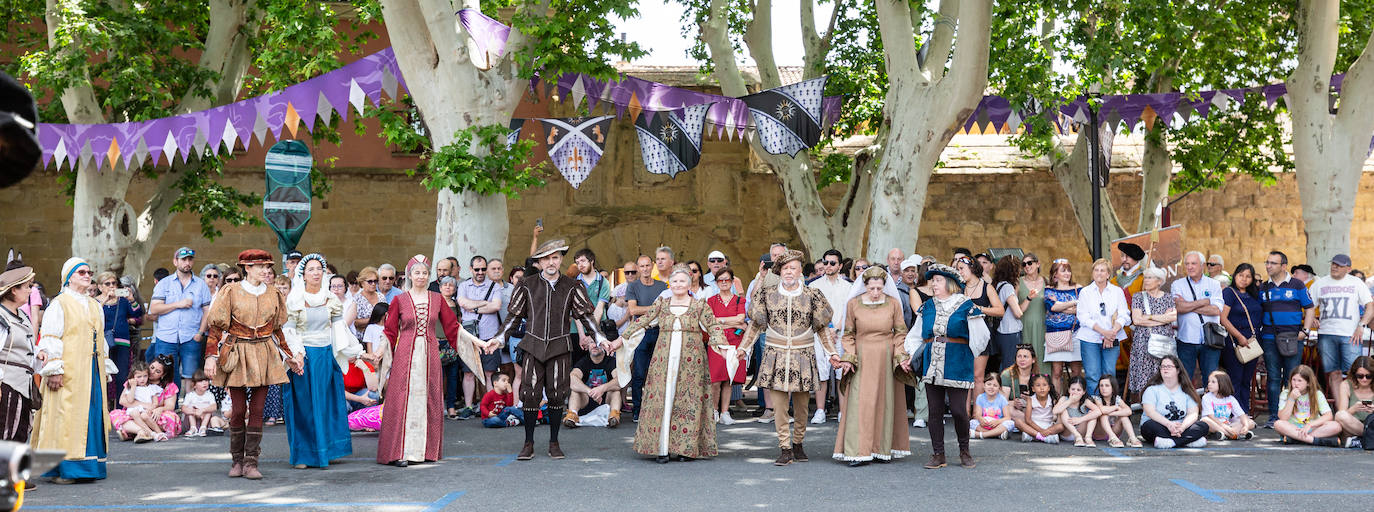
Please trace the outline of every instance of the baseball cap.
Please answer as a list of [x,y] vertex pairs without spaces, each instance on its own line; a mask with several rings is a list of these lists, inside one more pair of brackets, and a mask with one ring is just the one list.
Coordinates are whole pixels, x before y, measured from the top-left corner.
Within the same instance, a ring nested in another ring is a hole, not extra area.
[[725,259],[725,255],[720,251],[716,250],[709,253],[706,259]]
[[913,254],[913,255],[905,259],[901,264],[901,269],[904,270],[907,268],[919,267],[923,260],[922,256]]
[[1331,262],[1340,266],[1352,266],[1352,261],[1349,255],[1343,254],[1336,254],[1331,260]]
[[184,258],[194,258],[196,252],[188,247],[181,247],[176,251],[175,256],[177,259]]
[[292,250],[283,258],[288,260],[291,259],[302,259],[303,255],[300,251],[296,251]]

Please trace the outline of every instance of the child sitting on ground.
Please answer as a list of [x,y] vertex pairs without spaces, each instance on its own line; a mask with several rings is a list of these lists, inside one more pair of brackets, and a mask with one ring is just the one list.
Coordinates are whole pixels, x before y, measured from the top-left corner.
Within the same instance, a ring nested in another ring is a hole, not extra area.
[[[1130,420],[1132,410],[1122,397],[1116,394],[1115,388],[1117,384],[1116,377],[1109,375],[1104,375],[1099,379],[1098,388],[1098,395],[1093,398],[1101,414],[1099,421],[1102,431],[1096,439],[1108,439],[1110,447],[1121,448],[1128,445],[1133,448],[1139,448],[1143,445],[1135,435]],[[1123,443],[1119,436],[1124,432],[1127,436],[1128,442]]]
[[1206,423],[1217,440],[1228,439],[1241,439],[1248,440],[1252,438],[1255,424],[1247,414],[1233,394],[1232,384],[1228,375],[1223,371],[1214,371],[1208,377],[1207,392],[1201,400],[1202,421]]
[[993,438],[1008,439],[1008,433],[1014,425],[1013,421],[1007,417],[1008,401],[1006,397],[1001,394],[1001,386],[996,372],[987,372],[983,380],[984,393],[979,395],[976,399],[973,413],[975,418],[970,421],[970,437],[979,439]]
[[1333,421],[1333,414],[1312,369],[1306,365],[1299,365],[1291,374],[1289,384],[1281,393],[1274,430],[1281,434],[1285,443],[1301,443],[1333,447],[1340,446],[1336,437],[1341,431],[1339,423]]
[[1049,376],[1044,374],[1037,374],[1032,376],[1030,383],[1032,394],[1027,400],[1027,410],[1024,418],[1015,425],[1023,432],[1022,441],[1029,442],[1033,440],[1040,441],[1050,444],[1058,444],[1060,439],[1059,434],[1064,431],[1064,424],[1057,419],[1052,408],[1057,399],[1050,383]]
[[520,425],[524,420],[523,411],[515,406],[515,399],[511,389],[511,379],[509,375],[504,373],[495,373],[492,379],[492,388],[486,392],[480,403],[480,413],[484,427],[497,428]]
[[1074,441],[1074,447],[1095,447],[1092,437],[1100,413],[1095,402],[1088,398],[1086,391],[1086,381],[1084,377],[1075,376],[1070,379],[1068,387],[1068,396],[1060,400],[1055,406],[1053,412],[1065,428],[1064,437]]
[[152,411],[157,407],[158,397],[163,391],[161,386],[149,382],[148,365],[141,361],[135,361],[131,369],[131,376],[126,382],[119,401],[123,409],[110,412],[111,422],[123,441],[131,438],[137,443],[166,440],[167,436],[158,424],[157,417]]
[[214,395],[209,391],[210,379],[201,372],[197,372],[193,380],[193,388],[182,400],[182,411],[186,418],[189,428],[186,433],[186,437],[206,437],[207,427],[214,426],[221,429],[225,426],[215,413],[218,409]]

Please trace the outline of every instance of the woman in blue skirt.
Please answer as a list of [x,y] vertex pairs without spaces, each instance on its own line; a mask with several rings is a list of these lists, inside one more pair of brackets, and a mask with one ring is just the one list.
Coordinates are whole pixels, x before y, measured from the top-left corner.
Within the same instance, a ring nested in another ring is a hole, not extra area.
[[302,259],[293,272],[293,287],[286,301],[288,318],[282,331],[294,354],[304,354],[304,373],[289,375],[290,381],[282,386],[291,465],[299,470],[308,467],[327,467],[330,461],[351,455],[351,440],[347,420],[348,409],[343,381],[343,370],[362,354],[362,347],[343,322],[343,304],[324,286],[326,263],[324,257],[318,254],[311,254]]

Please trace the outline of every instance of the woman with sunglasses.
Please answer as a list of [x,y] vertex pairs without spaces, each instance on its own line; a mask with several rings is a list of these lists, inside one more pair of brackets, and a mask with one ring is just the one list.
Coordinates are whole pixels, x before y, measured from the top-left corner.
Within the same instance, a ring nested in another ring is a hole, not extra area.
[[110,358],[116,365],[118,369],[108,387],[107,398],[114,399],[123,388],[131,362],[130,355],[131,326],[141,325],[143,314],[140,306],[129,299],[129,290],[120,286],[115,272],[105,271],[96,276],[99,293],[95,299],[102,305],[105,326],[104,339],[110,352]]
[[[1022,258],[1022,276],[1018,283],[1016,294],[1021,314],[1022,329],[1021,338],[1023,343],[1028,343],[1034,347],[1036,361],[1044,361],[1046,321],[1046,308],[1044,291],[1048,284],[1046,278],[1040,275],[1041,265],[1040,261],[1034,253],[1025,253]],[[1038,364],[1038,371],[1042,373],[1049,371],[1048,365],[1042,362]]]
[[40,330],[41,336],[36,357],[42,367],[38,373],[44,377],[41,388],[43,406],[35,416],[32,446],[38,450],[59,450],[65,452],[64,460],[54,469],[43,475],[59,485],[106,478],[107,439],[109,423],[106,419],[106,374],[114,374],[118,368],[108,358],[108,347],[101,337],[104,330],[104,315],[99,303],[89,296],[94,272],[85,260],[73,257],[64,263],[61,274],[63,289],[47,309]]
[[357,281],[360,287],[359,291],[352,296],[353,300],[345,304],[344,318],[350,322],[350,330],[361,343],[363,332],[366,328],[371,317],[373,307],[384,300],[383,296],[378,290],[379,275],[376,268],[370,266],[364,268],[358,272]]
[[1374,412],[1374,358],[1364,355],[1357,357],[1347,373],[1347,377],[1341,384],[1336,396],[1337,411],[1334,418],[1342,427],[1342,436],[1349,436],[1344,446],[1349,448],[1364,447],[1361,439],[1365,433],[1365,423],[1371,412]]

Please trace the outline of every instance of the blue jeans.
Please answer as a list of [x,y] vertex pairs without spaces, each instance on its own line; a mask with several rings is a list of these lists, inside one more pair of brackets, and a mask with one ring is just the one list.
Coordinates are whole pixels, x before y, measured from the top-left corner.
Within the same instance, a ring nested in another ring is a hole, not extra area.
[[507,407],[496,415],[482,420],[482,425],[487,428],[501,428],[509,426],[508,422],[508,418],[513,416],[522,423],[524,422],[524,415],[521,409],[514,407]]
[[633,355],[632,377],[630,385],[632,394],[634,419],[639,417],[643,388],[659,334],[659,328],[649,328],[644,331],[643,339],[636,349]]
[[458,363],[441,366],[444,382],[444,399],[446,409],[455,409],[459,408],[461,376],[462,374],[461,369],[463,365]]
[[200,368],[204,356],[203,342],[187,341],[180,343],[171,343],[155,338],[152,346],[145,354],[145,361],[149,363],[153,362],[156,356],[164,354],[169,355],[175,358],[179,376],[184,379],[191,379]]
[[1322,371],[1327,373],[1334,372],[1345,372],[1353,365],[1354,361],[1360,354],[1361,343],[1351,343],[1351,337],[1347,336],[1324,334],[1318,334],[1318,343],[1322,364]]
[[[359,392],[354,394],[369,398],[376,401],[380,401],[381,396],[378,392],[369,390],[364,388],[359,390]],[[347,400],[350,412],[356,411],[368,407],[362,403],[349,400]]]
[[1250,389],[1259,363],[1262,358],[1257,358],[1245,363],[1241,363],[1235,354],[1233,338],[1228,336],[1226,346],[1221,352],[1221,365],[1225,370],[1231,380],[1235,396],[1244,410],[1253,413],[1250,401]]
[[1082,359],[1082,364],[1087,382],[1087,395],[1094,396],[1097,392],[1097,383],[1103,375],[1114,375],[1116,363],[1120,352],[1120,342],[1116,342],[1111,349],[1104,349],[1102,343],[1095,343],[1079,340]]
[[1220,349],[1211,349],[1202,344],[1194,344],[1176,341],[1176,351],[1183,365],[1180,381],[1185,379],[1192,380],[1195,369],[1201,369],[1201,380],[1205,385],[1208,375],[1218,367],[1221,353]]
[[[1270,418],[1274,418],[1277,408],[1281,390],[1287,383],[1289,374],[1300,364],[1302,356],[1301,349],[1297,354],[1288,357],[1280,356],[1274,336],[1270,335],[1260,336],[1260,344],[1264,351],[1263,356],[1266,368],[1266,396]],[[1251,415],[1255,415],[1252,410]]]
[[[755,369],[755,373],[761,362],[766,342],[766,333],[760,333],[756,341],[751,357],[750,367]],[[761,387],[757,387],[757,403],[760,408],[764,407],[766,403],[765,396],[765,389]]]

